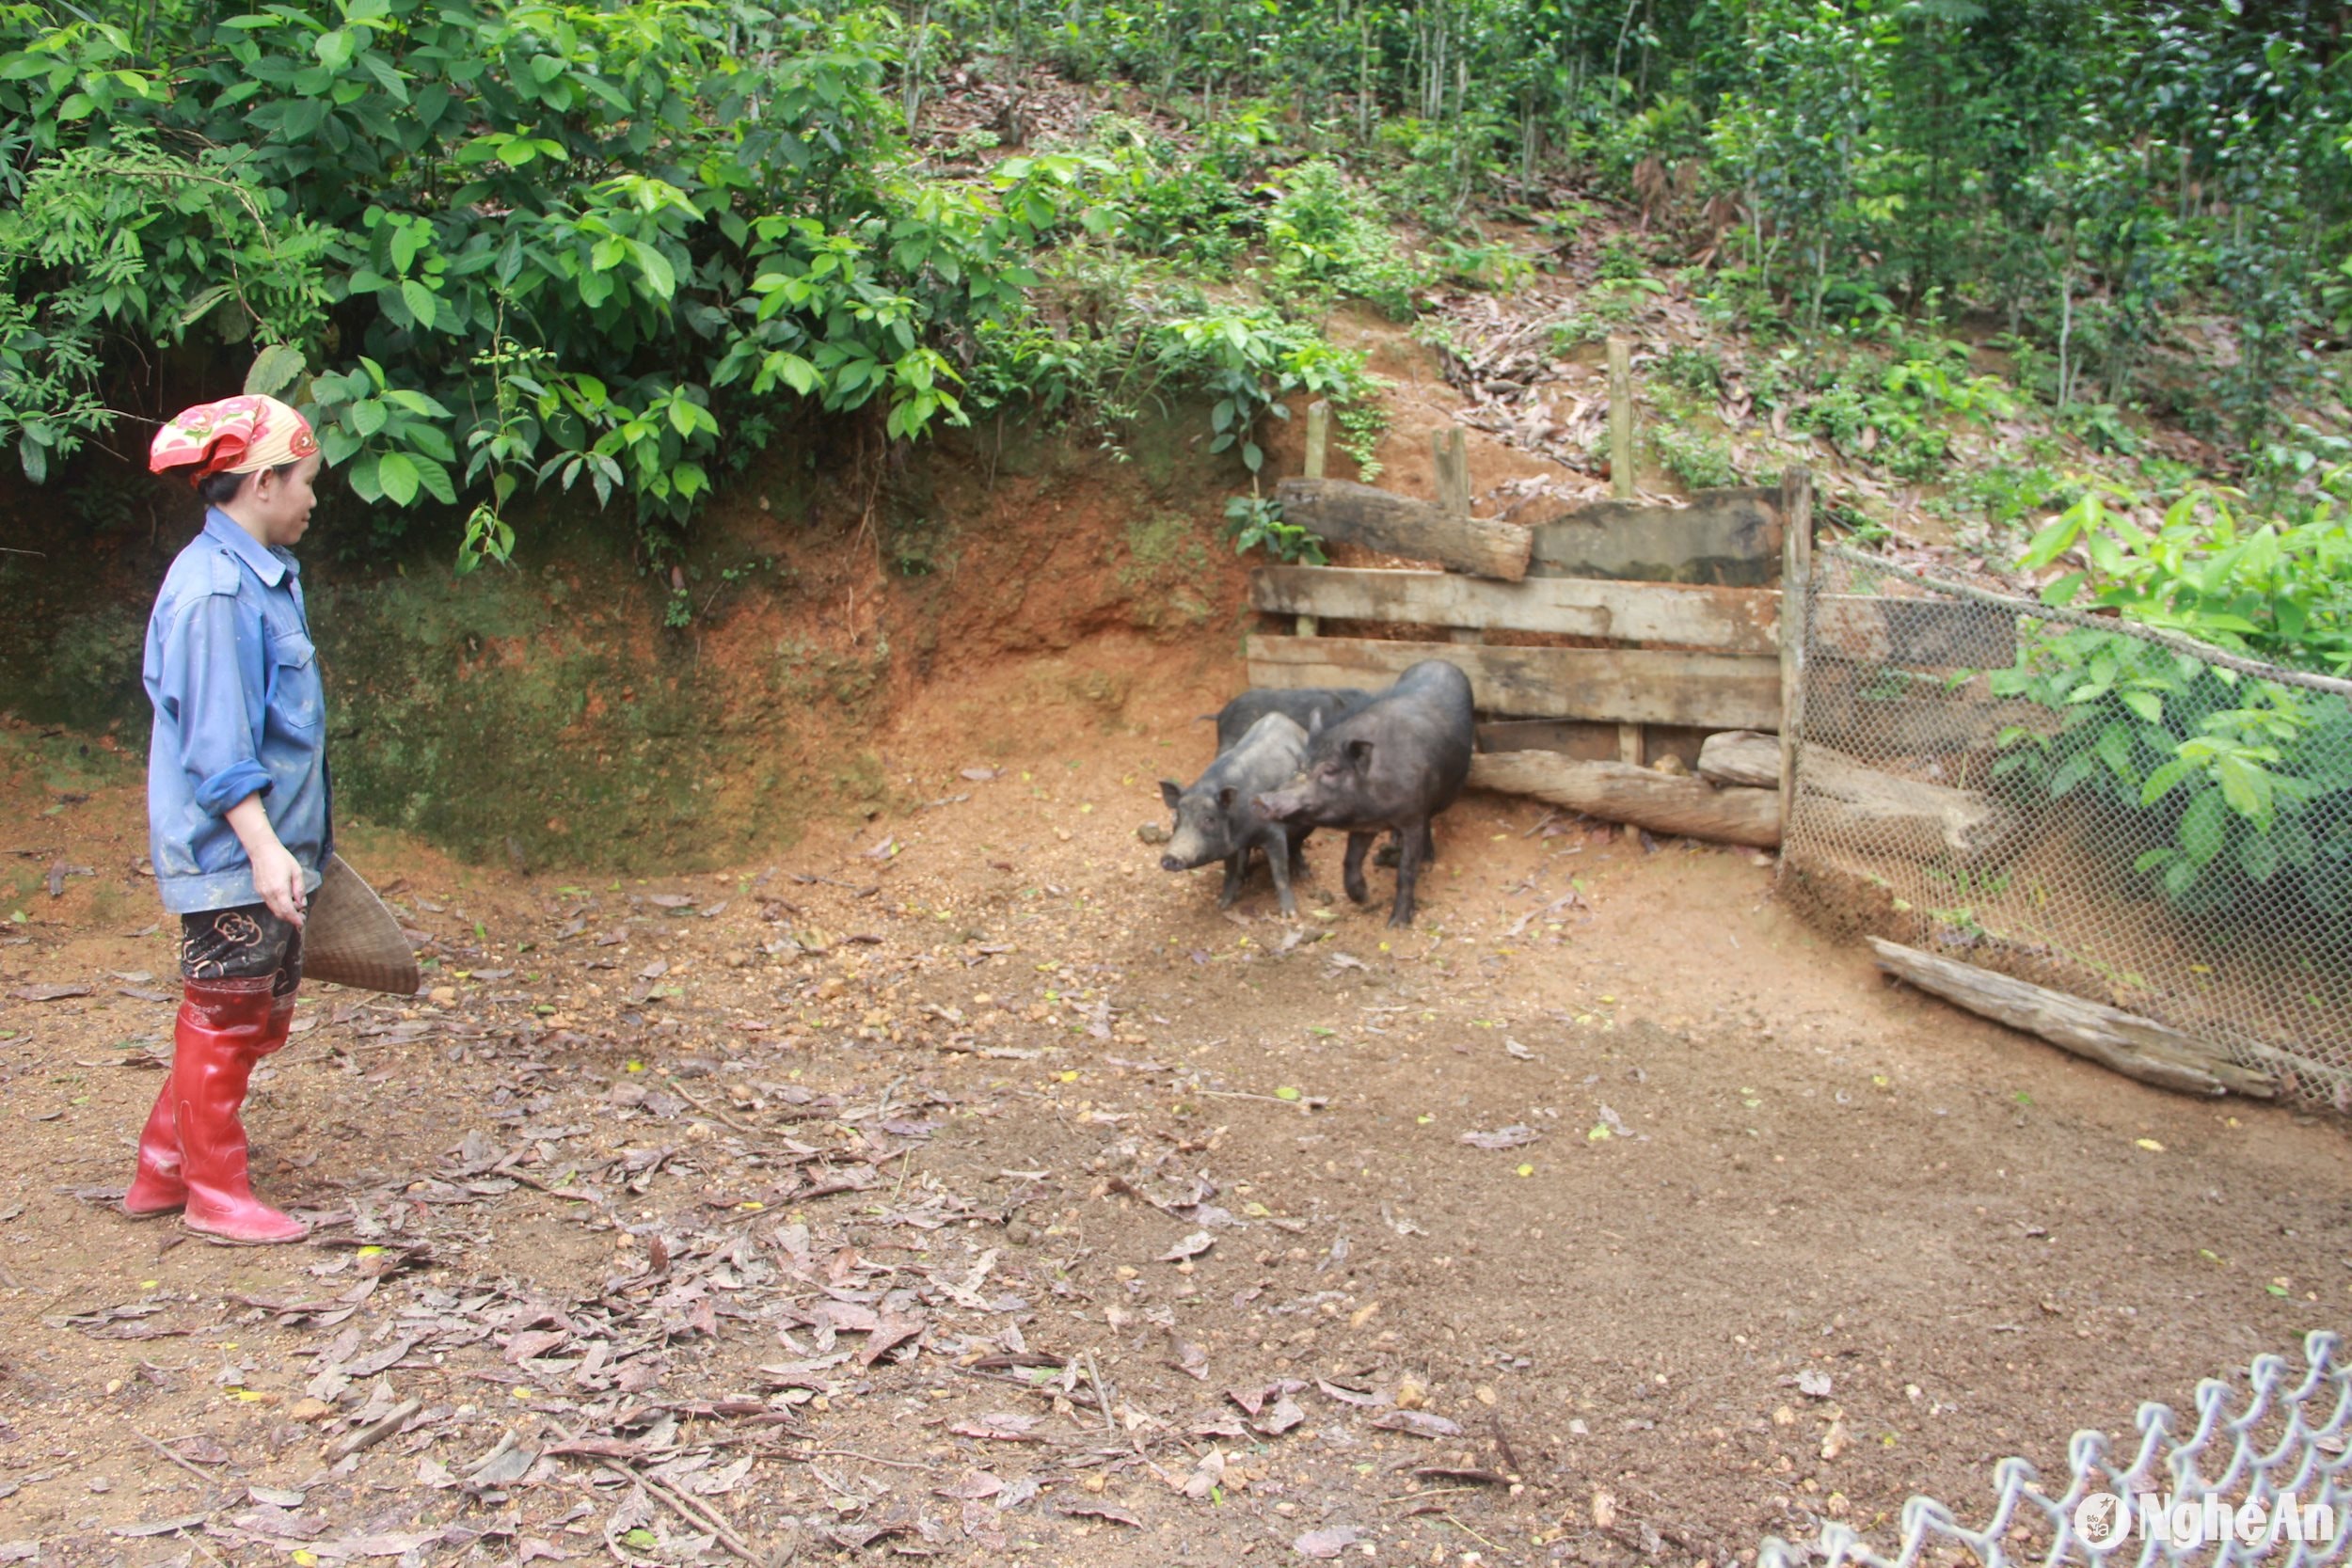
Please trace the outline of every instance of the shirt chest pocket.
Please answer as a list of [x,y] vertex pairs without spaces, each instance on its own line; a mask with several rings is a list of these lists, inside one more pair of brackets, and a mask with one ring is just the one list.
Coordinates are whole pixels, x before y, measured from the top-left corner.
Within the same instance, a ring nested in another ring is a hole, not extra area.
[[311,640],[300,631],[274,632],[270,639],[270,662],[267,707],[271,726],[293,735],[313,736],[322,729],[324,717],[323,689]]

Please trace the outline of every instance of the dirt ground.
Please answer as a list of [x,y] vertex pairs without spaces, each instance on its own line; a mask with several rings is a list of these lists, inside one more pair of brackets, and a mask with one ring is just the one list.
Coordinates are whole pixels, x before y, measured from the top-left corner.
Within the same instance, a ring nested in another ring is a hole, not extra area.
[[2167,1096],[1898,990],[1783,909],[1762,856],[1636,835],[1476,794],[1446,816],[1419,927],[1401,935],[1337,895],[1337,842],[1313,842],[1304,919],[1279,920],[1263,878],[1231,915],[1215,909],[1215,874],[1165,875],[1135,830],[1162,817],[1155,780],[1198,769],[1210,737],[1191,718],[1239,679],[1222,654],[1112,638],[931,687],[905,708],[882,752],[919,809],[803,837],[790,852],[718,876],[594,883],[473,870],[360,826],[346,847],[428,942],[430,996],[408,1003],[320,987],[248,1106],[259,1187],[318,1223],[307,1245],[231,1250],[111,1212],[170,1036],[170,947],[145,879],[137,765],[63,733],[0,730],[0,1074],[12,1130],[0,1148],[0,1560],[54,1563],[818,1560],[895,1553],[1110,1565],[1197,1560],[1725,1564],[1840,1517],[1883,1539],[1914,1491],[1980,1513],[1998,1455],[2059,1468],[2075,1428],[2129,1431],[2134,1410],[2345,1321],[2352,1249],[2343,1125],[2279,1108]]

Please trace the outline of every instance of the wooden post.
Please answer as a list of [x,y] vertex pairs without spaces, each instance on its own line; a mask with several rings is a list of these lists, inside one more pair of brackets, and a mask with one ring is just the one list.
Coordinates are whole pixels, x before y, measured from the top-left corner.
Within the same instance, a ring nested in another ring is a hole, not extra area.
[[[1304,477],[1319,480],[1326,477],[1331,409],[1328,400],[1317,399],[1310,404],[1307,414]],[[1296,616],[1295,634],[1301,637],[1313,637],[1319,634],[1319,618],[1309,613]]]
[[1645,740],[1644,725],[1638,722],[1621,722],[1617,725],[1619,760],[1626,764],[1638,767],[1645,765]]
[[1327,400],[1318,399],[1310,404],[1307,412],[1304,474],[1308,478],[1320,479],[1325,477],[1332,408]]
[[[1438,503],[1448,515],[1469,517],[1470,511],[1470,490],[1464,435],[1458,425],[1432,435]],[[1456,644],[1480,644],[1486,641],[1482,628],[1458,626],[1450,629],[1450,640]]]
[[1805,641],[1812,546],[1812,482],[1809,469],[1798,466],[1785,472],[1782,488],[1784,536],[1780,613],[1781,721],[1779,768],[1779,798],[1783,819],[1782,854],[1785,864],[1788,831],[1793,816],[1803,711]]
[[1612,480],[1612,493],[1615,498],[1629,499],[1635,496],[1633,421],[1633,393],[1629,361],[1630,344],[1627,339],[1613,334],[1607,341]]

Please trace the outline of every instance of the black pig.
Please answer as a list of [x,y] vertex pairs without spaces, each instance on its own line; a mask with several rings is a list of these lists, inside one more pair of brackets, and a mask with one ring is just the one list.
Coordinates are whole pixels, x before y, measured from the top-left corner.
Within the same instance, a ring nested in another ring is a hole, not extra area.
[[1311,731],[1318,721],[1327,726],[1370,701],[1374,693],[1358,689],[1300,688],[1295,689],[1255,688],[1232,699],[1216,715],[1217,750],[1221,752],[1232,748],[1265,713],[1282,713],[1304,729]]
[[1358,904],[1368,900],[1362,863],[1380,829],[1394,831],[1400,848],[1396,893],[1390,925],[1407,927],[1412,922],[1419,872],[1436,854],[1431,820],[1455,800],[1468,779],[1474,742],[1471,688],[1462,671],[1443,660],[1425,660],[1409,667],[1387,691],[1311,737],[1305,766],[1284,786],[1260,795],[1255,803],[1262,816],[1290,827],[1341,827],[1350,834],[1343,869],[1347,895]]
[[1308,734],[1295,721],[1279,713],[1268,713],[1257,720],[1242,736],[1217,757],[1188,790],[1173,781],[1161,781],[1162,795],[1177,817],[1161,867],[1169,871],[1190,870],[1222,858],[1227,870],[1218,907],[1230,907],[1241,893],[1252,847],[1264,850],[1284,915],[1296,913],[1290,875],[1295,852],[1311,828],[1276,823],[1260,815],[1251,804],[1257,795],[1292,776],[1304,763]]

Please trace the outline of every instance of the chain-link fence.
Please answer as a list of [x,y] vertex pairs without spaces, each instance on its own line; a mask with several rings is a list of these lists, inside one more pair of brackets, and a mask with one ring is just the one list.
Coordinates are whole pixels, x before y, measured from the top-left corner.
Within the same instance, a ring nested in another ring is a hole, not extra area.
[[1803,743],[1785,847],[1792,894],[1817,919],[2118,1007],[2172,1027],[2295,1096],[2352,1111],[2352,683],[2272,667],[2129,624],[1931,579],[1840,546],[1816,557],[1798,729]]
[[1994,1469],[1996,1499],[1981,1526],[1965,1524],[1936,1499],[1915,1496],[1901,1510],[1900,1540],[1892,1555],[1881,1554],[1850,1527],[1827,1522],[1810,1546],[1768,1538],[1758,1554],[1757,1568],[1803,1568],[1819,1559],[1829,1568],[1900,1568],[1977,1560],[1989,1568],[2011,1564],[2232,1564],[2259,1562],[2289,1568],[2342,1562],[2352,1536],[2352,1475],[2347,1475],[2346,1437],[2352,1437],[2352,1373],[2342,1364],[2343,1345],[2336,1335],[2314,1331],[2305,1338],[2305,1367],[2275,1354],[2256,1357],[2244,1383],[2209,1378],[2196,1389],[2196,1425],[2185,1433],[2170,1407],[2151,1401],[2138,1410],[2137,1450],[2113,1454],[2104,1433],[2079,1431],[2070,1445],[2068,1476],[2061,1486],[2047,1486],[2028,1461],[2012,1456]]

